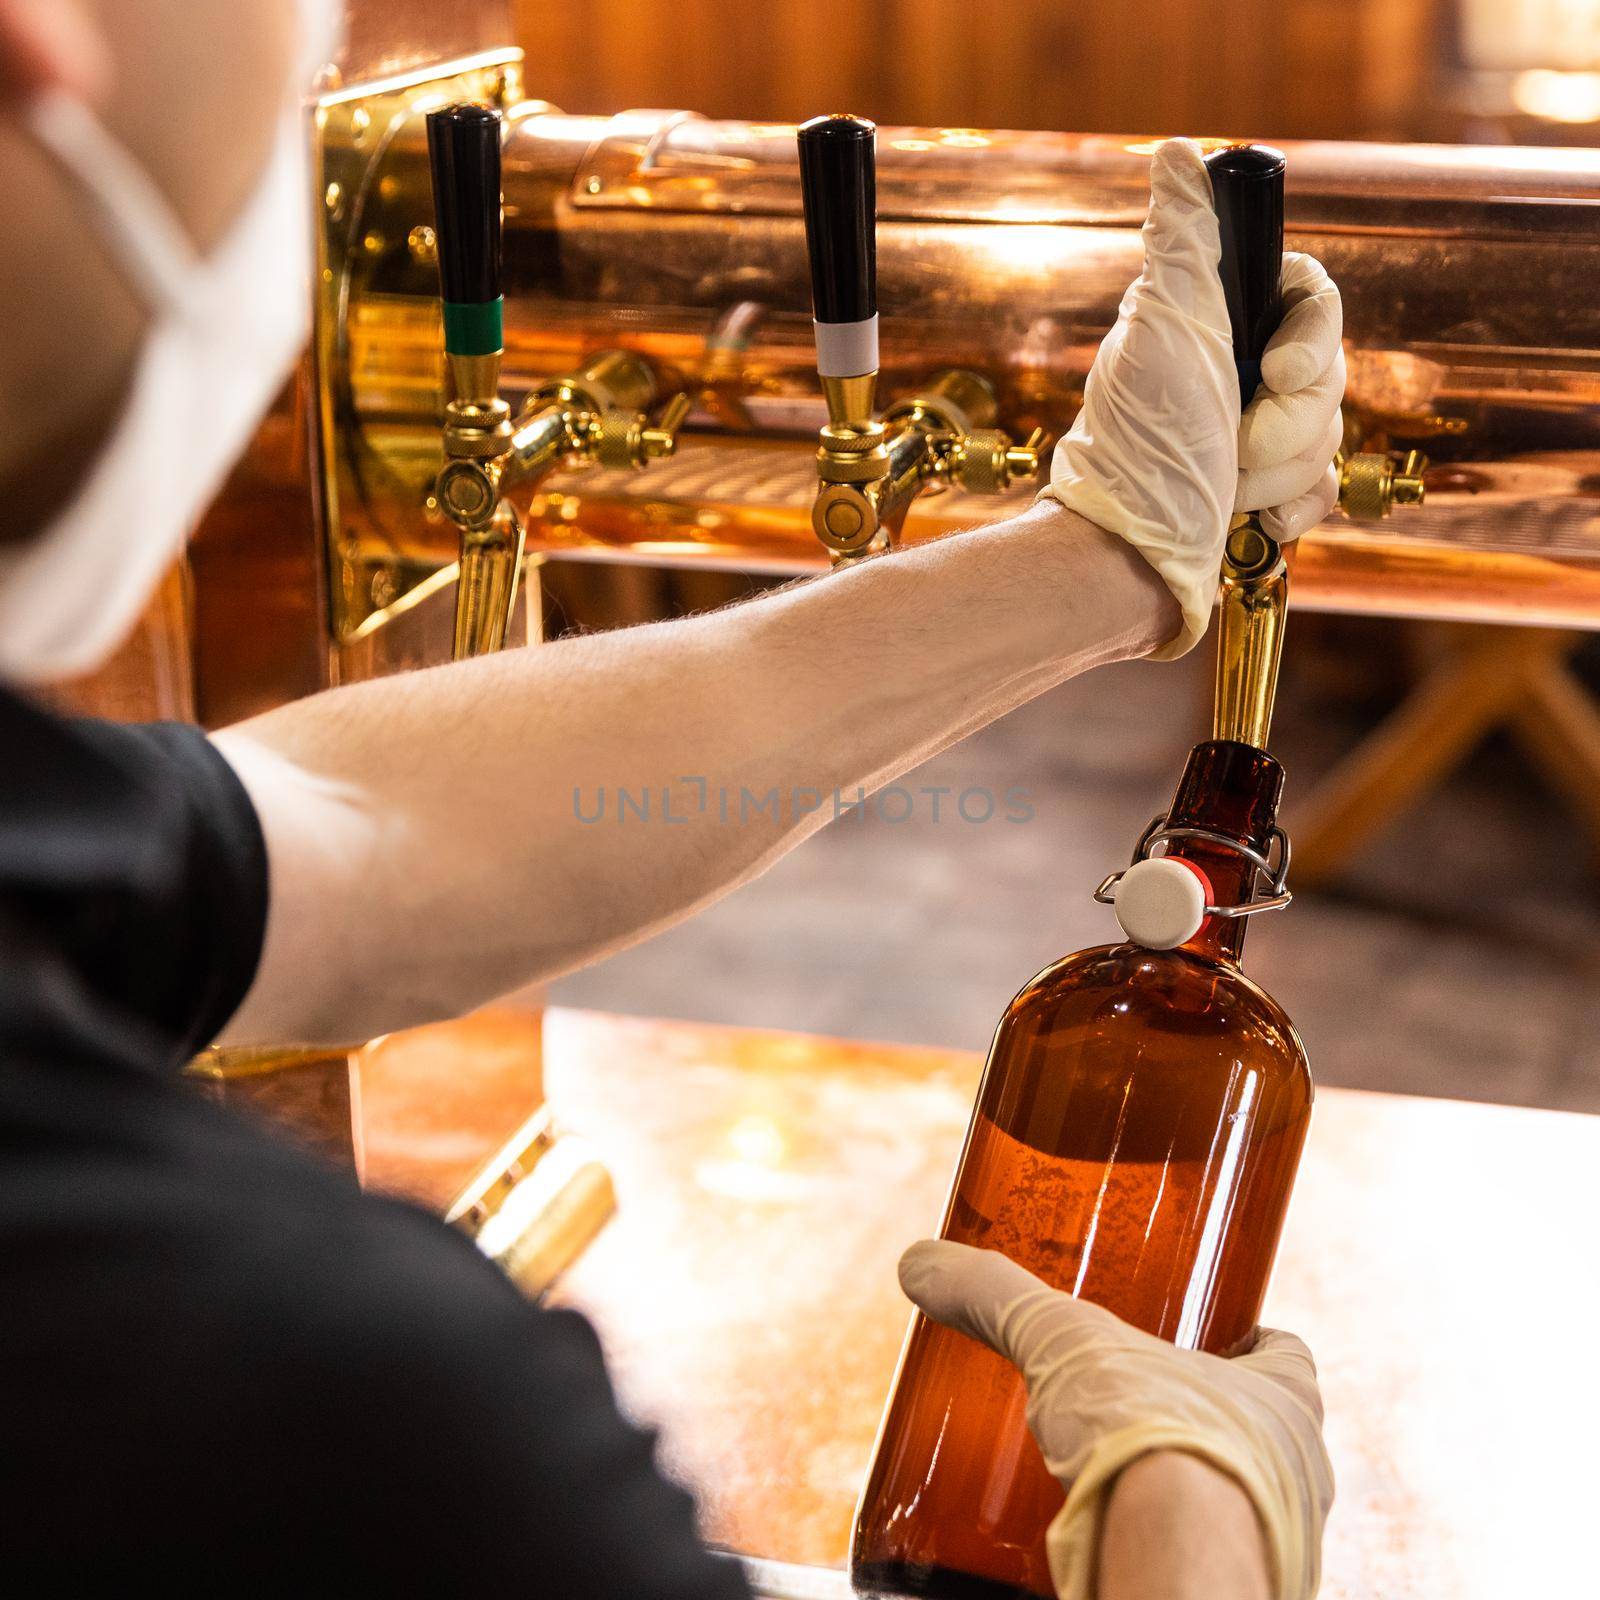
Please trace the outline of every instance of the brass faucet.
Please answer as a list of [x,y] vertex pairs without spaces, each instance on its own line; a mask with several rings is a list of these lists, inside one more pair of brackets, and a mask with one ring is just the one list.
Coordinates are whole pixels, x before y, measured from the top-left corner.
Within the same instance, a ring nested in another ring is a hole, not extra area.
[[1403,453],[1387,451],[1342,453],[1335,459],[1339,475],[1339,508],[1353,520],[1365,522],[1382,520],[1397,506],[1420,506],[1425,500],[1425,478],[1428,462],[1423,452],[1412,449]]
[[[1265,748],[1274,705],[1287,605],[1289,569],[1280,545],[1266,533],[1256,513],[1243,513],[1232,518],[1222,563],[1213,735]],[[1247,145],[1224,148],[1207,157],[1221,240],[1220,269],[1230,320],[1243,405],[1250,403],[1260,382],[1260,358],[1280,319],[1285,157],[1269,146]],[[1339,455],[1339,505],[1353,520],[1370,521],[1386,517],[1395,506],[1422,504],[1426,458],[1412,450],[1399,460],[1389,451]]]
[[459,528],[461,541],[453,651],[457,659],[500,649],[517,596],[525,530],[507,494],[515,488],[529,489],[557,467],[593,464],[613,468],[639,468],[672,455],[691,404],[685,394],[676,395],[653,424],[648,413],[656,398],[655,376],[643,359],[623,351],[601,351],[575,370],[538,385],[514,419],[499,392],[504,347],[501,284],[501,115],[483,105],[461,104],[430,113],[427,119],[446,353],[452,390],[442,425],[446,460],[435,483],[435,502]]
[[[1222,568],[1213,737],[1233,739],[1265,748],[1274,705],[1288,594],[1289,567],[1280,546],[1265,533],[1256,514],[1238,514],[1231,521]],[[1425,496],[1426,457],[1412,449],[1399,458],[1393,451],[1366,452],[1337,456],[1340,509],[1354,521],[1380,521],[1396,507],[1421,505]]]
[[1037,474],[1044,442],[1042,429],[1020,444],[994,426],[997,410],[993,388],[979,374],[951,369],[877,416],[874,407],[878,370],[875,211],[875,127],[870,121],[849,115],[811,119],[798,130],[802,191],[812,283],[818,369],[830,417],[818,436],[819,492],[812,511],[812,526],[836,565],[880,553],[896,544],[907,512],[918,494],[957,485],[973,493],[999,493]]

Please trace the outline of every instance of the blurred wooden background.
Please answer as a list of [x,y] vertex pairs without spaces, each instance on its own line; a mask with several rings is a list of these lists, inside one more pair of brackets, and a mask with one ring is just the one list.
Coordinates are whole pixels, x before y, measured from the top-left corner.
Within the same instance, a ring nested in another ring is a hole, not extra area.
[[985,7],[961,0],[858,0],[845,8],[801,0],[598,0],[570,11],[533,0],[516,0],[518,39],[528,53],[527,92],[578,114],[647,106],[693,109],[711,117],[793,120],[844,109],[890,123],[1085,131],[1375,139],[1419,137],[1424,133],[1441,16],[1439,0],[1133,0],[1015,0]]

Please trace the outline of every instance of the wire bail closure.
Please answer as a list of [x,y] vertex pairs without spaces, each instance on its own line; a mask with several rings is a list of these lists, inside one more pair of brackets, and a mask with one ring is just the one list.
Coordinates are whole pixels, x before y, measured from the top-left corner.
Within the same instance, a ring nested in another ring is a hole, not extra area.
[[[1290,840],[1282,827],[1273,827],[1267,855],[1229,836],[1207,829],[1184,826],[1168,826],[1168,814],[1156,814],[1141,836],[1135,847],[1130,867],[1151,858],[1156,847],[1180,839],[1196,839],[1239,855],[1255,868],[1250,900],[1237,905],[1225,906],[1206,903],[1205,915],[1232,919],[1287,907],[1294,898],[1286,886],[1291,856]],[[1095,902],[1113,906],[1115,890],[1128,868],[1109,874],[1093,892]],[[1265,893],[1261,892],[1263,877],[1266,882]]]

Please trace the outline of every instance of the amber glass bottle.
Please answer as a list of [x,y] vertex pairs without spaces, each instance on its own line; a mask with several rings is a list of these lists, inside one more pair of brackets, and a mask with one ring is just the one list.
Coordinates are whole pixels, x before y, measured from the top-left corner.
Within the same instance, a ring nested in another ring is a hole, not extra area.
[[[1238,969],[1245,919],[1208,916],[1186,946],[1157,952],[1128,943],[1082,951],[1041,972],[1012,1002],[997,1029],[942,1229],[945,1238],[1004,1251],[1052,1284],[1105,1306],[1137,1326],[1184,1346],[1225,1354],[1248,1344],[1258,1316],[1309,1117],[1312,1089],[1303,1049],[1285,1012]],[[1044,1532],[1064,1499],[1025,1426],[1023,1385],[1012,1367],[983,1347],[918,1316],[905,1349],[857,1519],[851,1575],[863,1592],[978,1600],[1053,1594],[1044,1551]],[[1248,745],[1214,739],[1192,751],[1166,826],[1208,830],[1268,856],[1283,770],[1267,753]],[[1202,868],[1217,906],[1251,900],[1256,871],[1242,855],[1206,840],[1180,836],[1168,848]]]

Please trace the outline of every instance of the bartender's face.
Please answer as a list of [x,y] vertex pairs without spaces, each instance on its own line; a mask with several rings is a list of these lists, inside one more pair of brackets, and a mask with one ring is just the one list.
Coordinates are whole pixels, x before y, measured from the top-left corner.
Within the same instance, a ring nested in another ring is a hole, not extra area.
[[7,338],[0,342],[0,498],[8,505],[0,539],[28,537],[60,490],[54,473],[77,454],[94,448],[122,394],[145,326],[145,312],[79,215],[80,200],[4,112],[35,91],[57,87],[91,100],[105,123],[150,173],[202,250],[222,239],[258,183],[271,148],[286,79],[296,59],[298,20],[297,0],[0,0],[0,306],[6,307]]

